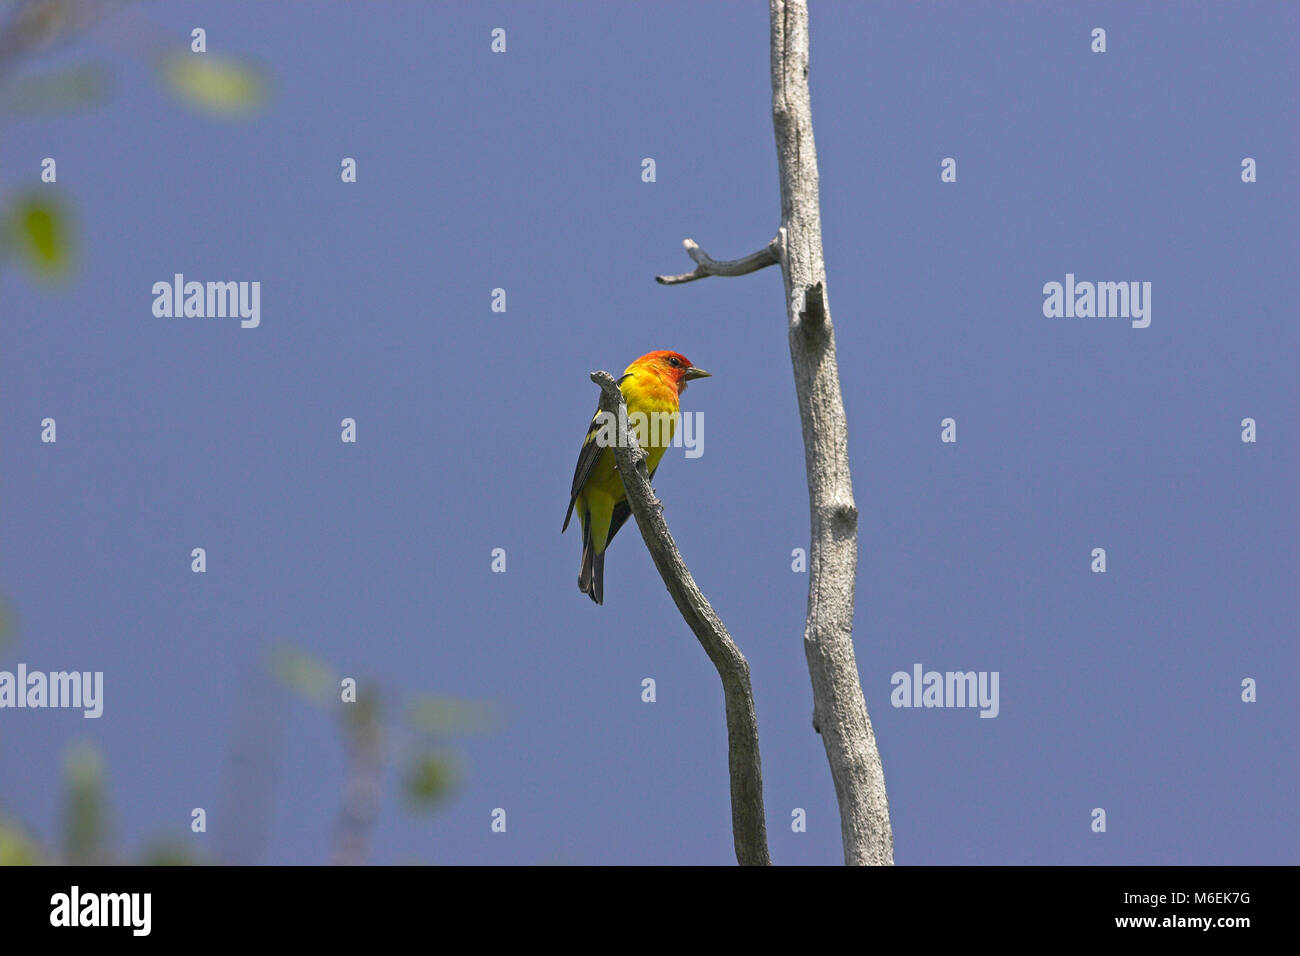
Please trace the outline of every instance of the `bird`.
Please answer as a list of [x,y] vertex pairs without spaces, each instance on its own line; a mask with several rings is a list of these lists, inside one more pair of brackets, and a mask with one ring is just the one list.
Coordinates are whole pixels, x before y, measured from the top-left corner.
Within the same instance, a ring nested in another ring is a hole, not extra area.
[[[582,530],[582,560],[577,587],[599,605],[603,604],[604,551],[631,514],[612,448],[597,440],[602,416],[596,412],[583,443],[573,477],[570,499],[561,534],[566,530],[576,510]],[[627,406],[628,425],[646,455],[646,466],[652,480],[680,419],[679,398],[690,381],[711,376],[710,372],[693,365],[685,356],[672,350],[651,351],[632,362],[617,381]]]

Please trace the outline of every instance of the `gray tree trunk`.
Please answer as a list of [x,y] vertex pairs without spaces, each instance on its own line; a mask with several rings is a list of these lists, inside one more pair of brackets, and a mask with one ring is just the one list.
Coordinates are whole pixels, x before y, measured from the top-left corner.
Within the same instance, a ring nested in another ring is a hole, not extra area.
[[882,764],[859,681],[852,635],[856,580],[858,511],[854,502],[847,448],[847,425],[839,382],[834,336],[827,295],[820,223],[819,184],[808,81],[809,39],[806,0],[770,0],[773,116],[780,175],[781,223],[777,236],[765,247],[739,260],[715,261],[688,237],[683,244],[697,267],[690,273],[656,277],[661,284],[677,285],[713,276],[741,276],[775,264],[783,270],[790,347],[803,436],[811,518],[808,605],[804,641],[814,699],[813,726],[822,736],[839,805],[845,862],[852,865],[892,865],[893,843]]
[[773,115],[780,172],[782,216],[778,244],[785,288],[791,354],[803,434],[811,519],[809,594],[804,643],[813,688],[814,725],[822,735],[840,808],[842,838],[846,864],[893,864],[893,844],[882,764],[859,681],[852,635],[855,595],[858,514],[853,495],[847,447],[847,424],[841,393],[826,284],[820,221],[819,185],[808,82],[809,44],[807,4],[803,0],[770,0]]

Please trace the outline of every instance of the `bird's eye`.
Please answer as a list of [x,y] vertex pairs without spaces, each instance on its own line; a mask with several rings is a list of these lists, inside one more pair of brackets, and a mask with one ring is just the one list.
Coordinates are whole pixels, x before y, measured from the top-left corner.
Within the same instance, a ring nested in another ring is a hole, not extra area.
[[669,359],[670,365],[676,368],[682,367],[680,362],[677,358],[673,357]]

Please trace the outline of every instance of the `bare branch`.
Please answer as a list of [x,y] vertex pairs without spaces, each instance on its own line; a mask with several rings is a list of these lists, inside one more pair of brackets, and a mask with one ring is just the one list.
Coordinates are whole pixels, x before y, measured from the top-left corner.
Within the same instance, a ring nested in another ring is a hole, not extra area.
[[620,424],[613,449],[630,506],[652,558],[678,610],[703,647],[720,676],[724,692],[727,729],[734,847],[740,865],[771,865],[766,835],[758,736],[748,663],[694,580],[680,554],[663,517],[663,508],[650,484],[644,456],[631,429],[627,429],[625,401],[614,378],[605,371],[591,372],[591,380],[601,387],[600,411],[611,413]]
[[822,735],[840,808],[843,847],[847,864],[893,864],[893,841],[882,764],[860,684],[852,635],[855,598],[858,512],[853,496],[848,455],[847,424],[839,381],[833,330],[827,296],[820,221],[819,185],[808,82],[809,46],[807,0],[770,0],[772,109],[779,168],[782,216],[777,235],[765,249],[739,261],[720,263],[710,259],[690,238],[683,243],[697,266],[693,273],[656,279],[662,284],[680,284],[713,275],[743,275],[772,264],[781,264],[784,278],[790,347],[803,433],[811,518],[809,593],[804,642],[814,698],[813,728]]
[[741,259],[726,261],[713,260],[692,239],[688,238],[683,241],[683,245],[690,257],[697,263],[697,267],[693,272],[674,276],[656,276],[656,281],[665,285],[681,284],[710,276],[731,277],[745,275],[780,262],[778,239],[774,237],[766,247]]

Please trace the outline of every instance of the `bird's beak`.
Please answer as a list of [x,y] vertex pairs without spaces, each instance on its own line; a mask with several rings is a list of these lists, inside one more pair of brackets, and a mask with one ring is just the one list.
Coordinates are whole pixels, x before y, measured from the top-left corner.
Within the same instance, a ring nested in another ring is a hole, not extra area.
[[707,377],[711,377],[711,373],[701,368],[690,366],[684,372],[684,379],[691,380]]

